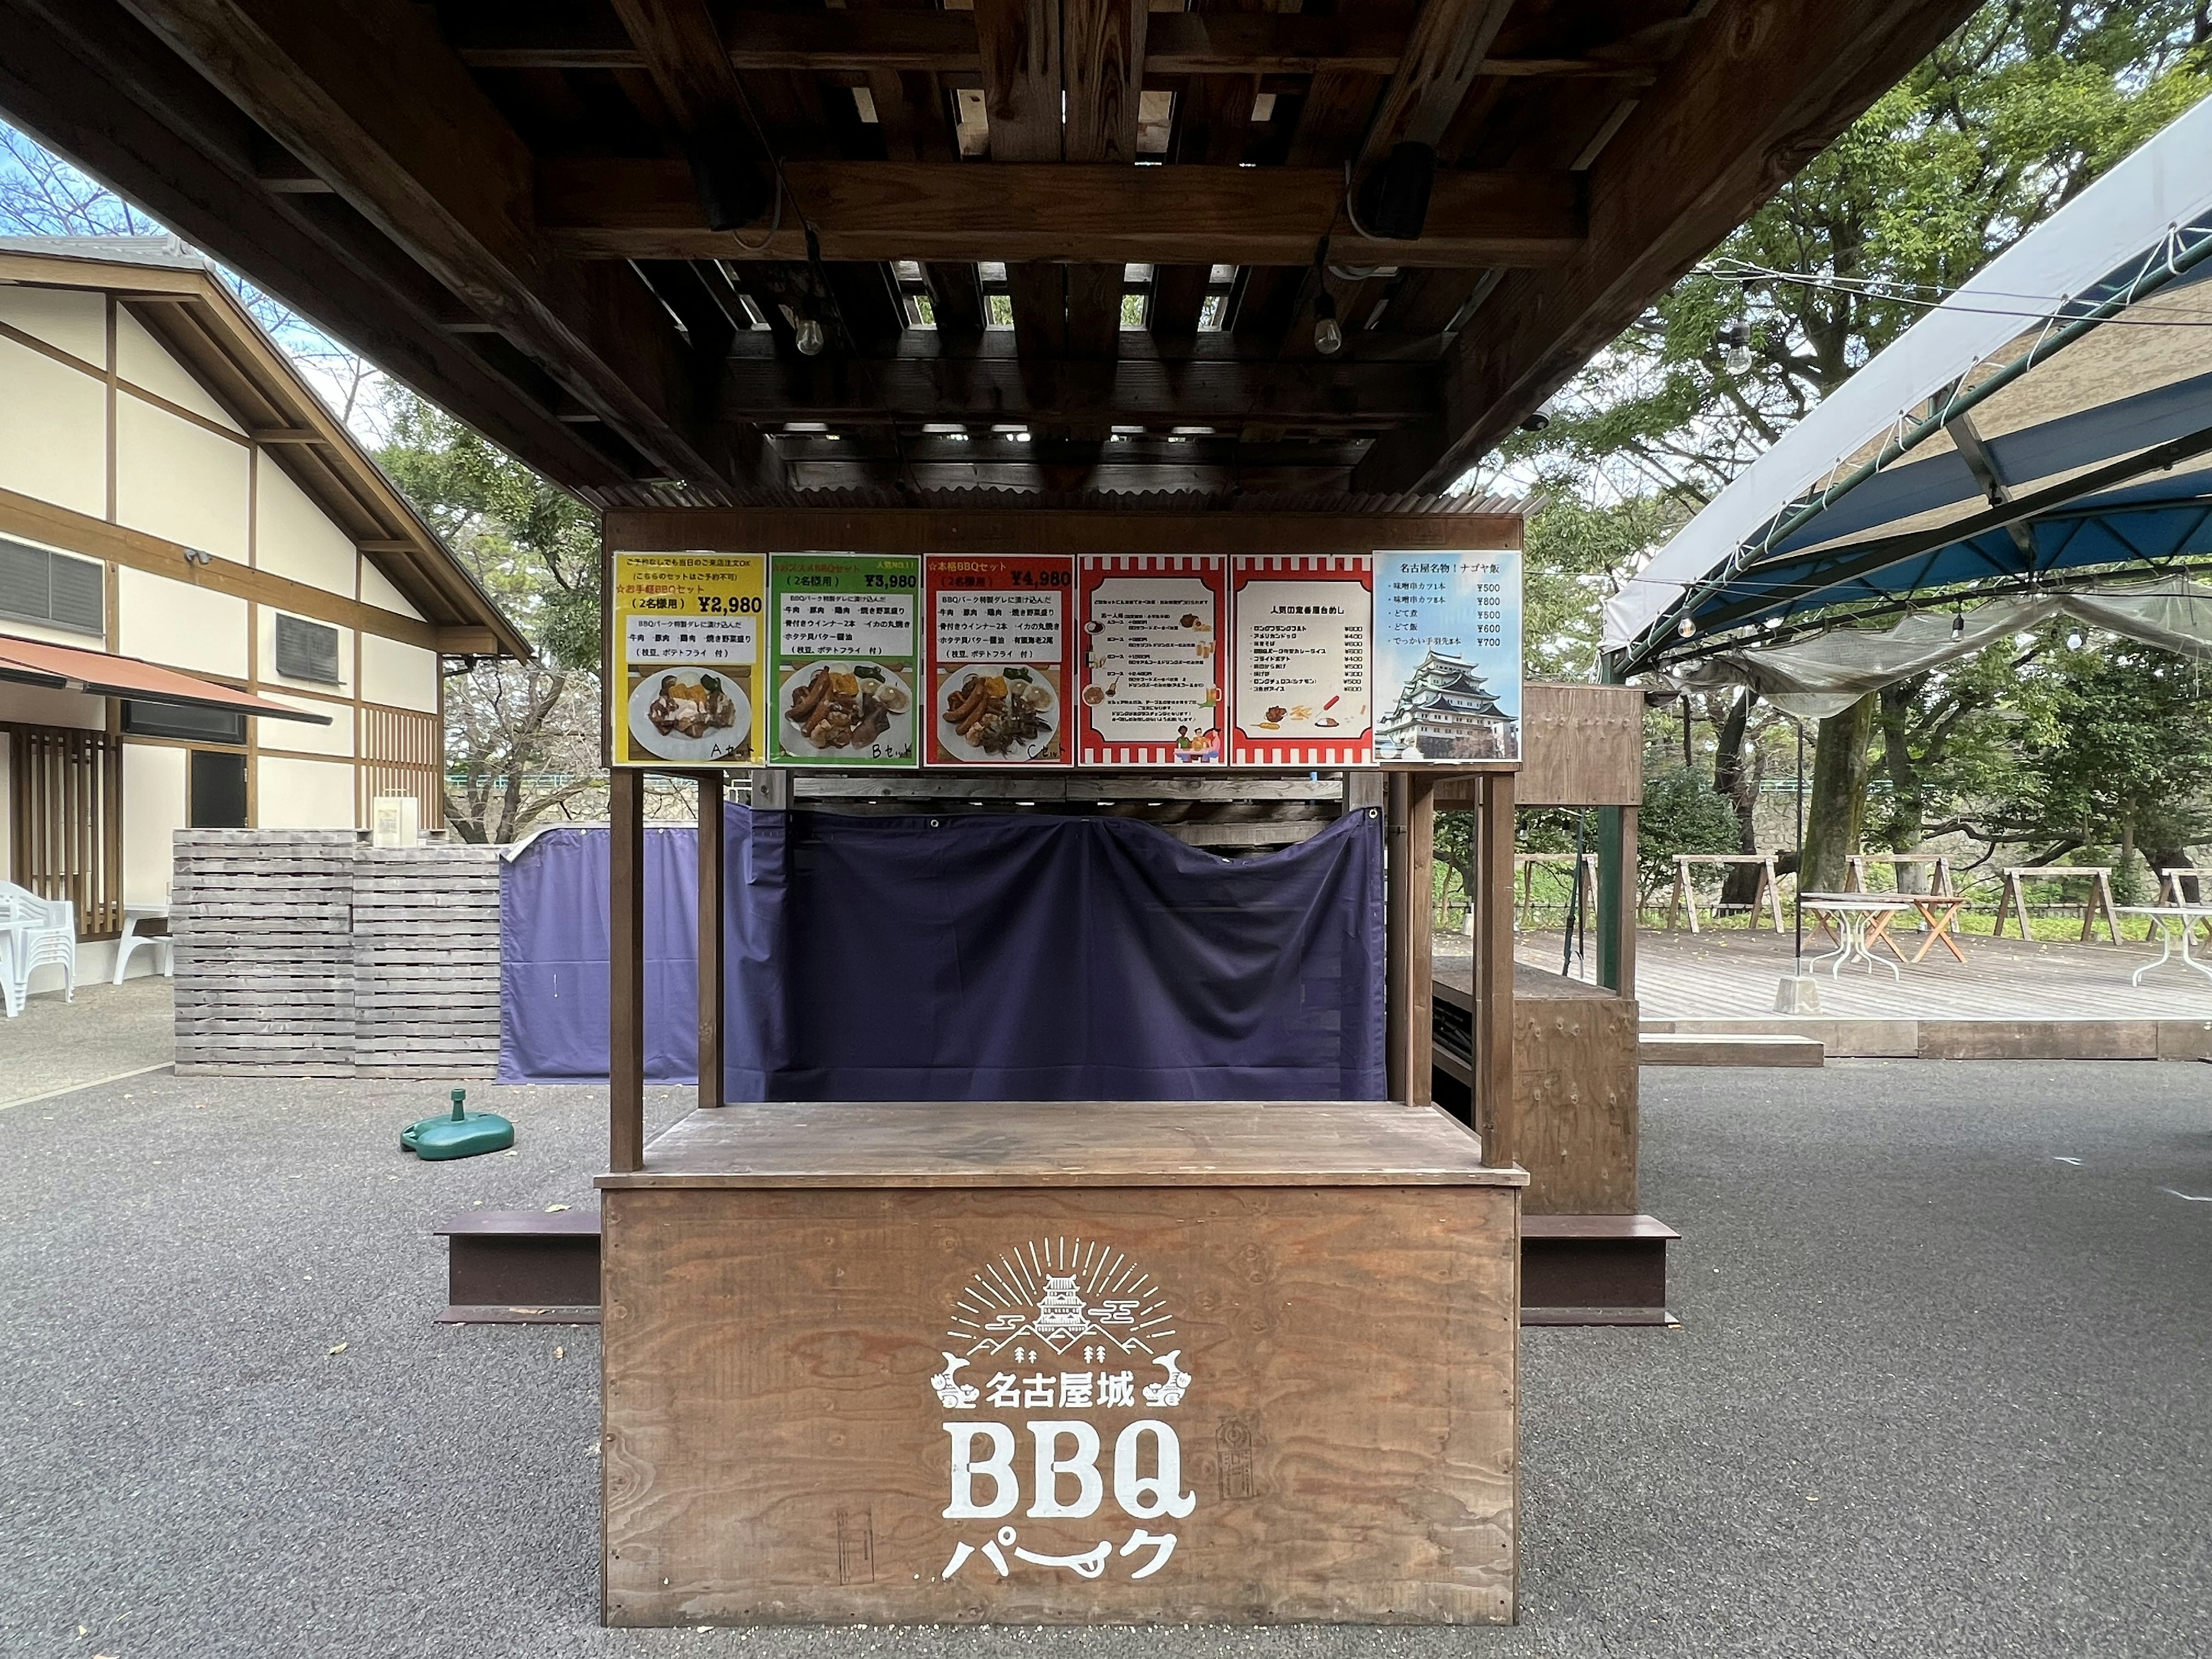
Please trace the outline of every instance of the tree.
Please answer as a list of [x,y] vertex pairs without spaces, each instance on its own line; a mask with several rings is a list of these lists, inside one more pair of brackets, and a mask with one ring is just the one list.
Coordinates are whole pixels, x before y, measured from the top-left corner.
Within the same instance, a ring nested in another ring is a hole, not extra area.
[[[2212,16],[2199,1],[1992,0],[1599,356],[1554,401],[1543,429],[1511,439],[1493,465],[1500,473],[1569,484],[1577,509],[1655,529],[1648,548],[1705,503],[1748,462],[1947,294],[2204,94]],[[1916,775],[1944,772],[1946,750],[1975,735],[1992,705],[1959,695],[1954,680],[1938,675],[1888,697],[1879,717],[1893,803],[1908,800]],[[1811,817],[1824,865],[1857,848],[1857,826],[1868,815],[1866,738],[1856,720],[1825,723]],[[1530,589],[1567,594],[1581,574],[1581,540],[1537,533],[1554,502],[1549,495],[1528,543]],[[1552,617],[1543,637],[1579,647],[1591,629]],[[1879,832],[1893,837],[1915,833],[1908,809],[1881,815]],[[1721,330],[1736,325],[1747,332],[1744,361],[1721,349]],[[1717,759],[1727,773],[1730,732],[1722,725]],[[1613,580],[1634,579],[1626,562],[1607,566]]]
[[1739,827],[1734,806],[1695,770],[1673,766],[1648,779],[1638,825],[1638,857],[1643,898],[1647,903],[1661,885],[1673,878],[1676,854],[1729,853],[1737,850]]
[[600,616],[597,522],[580,503],[436,409],[393,385],[385,392],[385,418],[391,434],[378,459],[427,520],[538,647],[541,660],[530,664],[481,661],[447,680],[447,822],[465,840],[511,842],[549,816],[562,816],[605,787],[599,766]]

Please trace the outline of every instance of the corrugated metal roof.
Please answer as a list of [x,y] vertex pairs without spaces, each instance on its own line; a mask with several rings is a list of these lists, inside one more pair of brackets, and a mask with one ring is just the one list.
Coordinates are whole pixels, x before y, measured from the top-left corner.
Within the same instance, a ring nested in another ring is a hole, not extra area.
[[705,507],[760,509],[935,509],[1190,513],[1231,512],[1379,515],[1526,515],[1529,498],[1520,496],[1321,492],[1249,492],[1230,495],[1200,490],[1138,492],[1101,490],[1060,491],[988,489],[902,490],[888,488],[822,490],[739,491],[686,486],[641,484],[578,492],[599,510]]

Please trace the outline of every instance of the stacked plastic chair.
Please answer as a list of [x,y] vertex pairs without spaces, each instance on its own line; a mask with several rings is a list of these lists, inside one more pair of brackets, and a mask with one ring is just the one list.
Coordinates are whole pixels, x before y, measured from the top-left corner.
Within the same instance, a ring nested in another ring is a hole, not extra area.
[[73,1001],[76,974],[76,933],[74,904],[65,900],[45,900],[15,884],[0,882],[0,998],[9,1018],[17,1017],[27,995],[30,979],[37,969],[50,965],[61,967],[65,976],[65,1000]]

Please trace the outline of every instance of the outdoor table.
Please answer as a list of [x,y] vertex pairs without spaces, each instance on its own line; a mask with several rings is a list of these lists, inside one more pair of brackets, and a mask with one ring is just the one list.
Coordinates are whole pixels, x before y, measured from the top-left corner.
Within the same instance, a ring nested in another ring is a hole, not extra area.
[[142,921],[168,921],[172,912],[169,900],[125,903],[125,924],[117,945],[112,984],[122,985],[129,959],[134,951],[142,947],[154,949],[164,975],[173,975],[173,939],[167,933],[157,934],[138,931]]
[[2139,915],[2148,918],[2156,930],[2161,947],[2160,958],[2138,969],[2131,977],[2131,985],[2138,985],[2144,975],[2172,958],[2174,940],[2179,938],[2180,963],[2212,978],[2212,966],[2193,958],[2191,944],[2197,925],[2212,918],[2212,907],[2163,904],[2149,906],[2118,906],[2116,914],[2125,916]]
[[1895,915],[1877,920],[1869,926],[1867,941],[1870,948],[1875,943],[1886,945],[1900,962],[1919,963],[1939,940],[1956,960],[1963,965],[1966,960],[1951,936],[1950,930],[1968,902],[1964,896],[1945,893],[1919,894],[1900,892],[1893,896],[1904,905],[1908,905],[1918,914],[1926,933],[1917,950],[1908,959],[1893,938],[1889,930],[1899,917]]
[[1381,1103],[765,1103],[694,1110],[647,1146],[641,1171],[599,1176],[603,1196],[605,1621],[626,1626],[758,1622],[1509,1622],[1515,1615],[1519,1199],[1524,1172],[1485,1167],[1477,1139],[1439,1109]]
[[1909,906],[1910,896],[1887,898],[1865,895],[1808,893],[1799,896],[1802,905],[1832,926],[1841,943],[1838,951],[1815,958],[1814,966],[1824,961],[1830,964],[1832,978],[1838,978],[1844,963],[1856,960],[1888,968],[1894,977],[1899,977],[1896,963],[1885,962],[1871,951],[1869,934],[1879,921],[1882,928]]

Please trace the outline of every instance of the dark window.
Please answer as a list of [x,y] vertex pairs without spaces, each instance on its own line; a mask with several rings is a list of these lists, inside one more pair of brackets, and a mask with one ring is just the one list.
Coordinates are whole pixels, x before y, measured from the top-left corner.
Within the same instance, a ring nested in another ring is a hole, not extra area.
[[338,629],[279,613],[275,618],[276,666],[280,677],[333,685],[340,684],[338,667]]
[[246,741],[246,715],[242,713],[197,707],[125,700],[122,710],[122,729],[125,733],[243,746]]
[[0,536],[0,614],[95,635],[104,633],[105,567],[100,562],[71,557]]
[[189,756],[190,828],[247,828],[246,757],[243,754],[195,750]]

